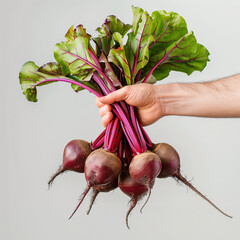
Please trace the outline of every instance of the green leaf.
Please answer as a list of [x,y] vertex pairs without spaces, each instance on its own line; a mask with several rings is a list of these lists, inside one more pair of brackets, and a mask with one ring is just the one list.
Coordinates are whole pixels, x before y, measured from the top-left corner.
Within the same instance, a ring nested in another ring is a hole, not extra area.
[[65,35],[65,38],[69,41],[73,41],[76,37],[75,38],[74,26],[72,25],[69,29]]
[[115,44],[114,40],[113,40],[112,36],[105,36],[101,37],[97,37],[93,38],[94,43],[95,41],[96,47],[96,51],[98,56],[100,56],[102,52],[106,55],[108,55],[108,54],[110,50]]
[[63,74],[66,75],[70,74],[78,76],[79,79],[82,80],[86,79],[87,76],[93,72],[94,67],[98,68],[97,67],[92,57],[89,50],[89,37],[80,36],[75,39],[69,42],[64,42],[56,44],[54,52],[54,55],[57,62],[61,65]]
[[80,36],[82,36],[88,38],[90,40],[91,39],[91,35],[87,33],[85,27],[84,29],[83,24],[82,26],[81,24],[77,26],[74,30],[75,36],[76,38]]
[[144,12],[145,11],[141,8],[132,6],[133,17],[132,26],[132,30],[135,36],[137,32],[137,31],[139,27],[139,24],[142,20],[142,16]]
[[86,37],[90,40],[91,39],[91,35],[90,35],[87,33],[85,28],[83,28],[83,25],[79,24],[81,25],[78,25],[74,30],[74,26],[72,25],[69,29],[65,36],[65,37],[68,41],[72,41],[76,39],[77,37],[81,36]]
[[[37,100],[37,87],[55,82],[59,81],[64,82],[70,83],[72,84],[72,88],[76,91],[82,90],[81,86],[87,86],[97,92],[101,92],[98,86],[92,80],[87,82],[84,82],[80,81],[78,77],[69,75],[67,76],[62,75],[61,71],[61,67],[59,64],[52,62],[42,65],[44,66],[38,67],[34,62],[30,61],[24,64],[19,74],[19,77],[21,86],[23,93],[29,101],[36,102]],[[80,84],[78,85],[75,84]]]
[[116,49],[112,48],[109,53],[108,57],[108,61],[114,63],[120,70],[124,76],[127,84],[128,85],[132,84],[131,71],[128,62],[123,44],[122,37],[120,33],[115,32],[113,35],[113,36],[116,42],[117,41],[120,46],[120,47]]
[[[74,80],[79,81],[83,84],[87,86],[93,86],[93,82],[88,84],[87,81],[91,81],[92,76],[96,68],[100,67],[98,61],[92,48],[90,44],[90,40],[91,36],[85,30],[82,25],[78,25],[74,30],[72,26],[66,35],[69,41],[60,43],[56,45],[54,53],[55,58],[61,66],[63,70],[64,75],[69,75],[76,77]],[[84,89],[72,83],[72,88],[77,92]]]
[[202,71],[205,67],[208,60],[209,53],[205,47],[197,43],[196,39],[192,31],[170,45],[165,51],[163,51],[151,58],[148,65],[144,68],[143,75],[149,77],[151,73],[153,76],[146,81],[152,83],[157,80],[160,80],[168,76],[170,71],[175,70],[173,71],[178,71],[183,72],[189,75],[194,71]]
[[175,42],[188,33],[187,26],[185,20],[178,14],[174,12],[169,12],[168,14],[165,10],[162,10],[158,11],[154,11],[151,16],[153,20],[152,25],[152,33],[150,33],[154,36],[154,40],[153,42],[150,46],[150,56],[152,56],[164,50],[173,43]]
[[101,25],[103,26],[96,29],[99,33],[99,37],[106,36],[111,36],[116,32],[120,33],[123,36],[130,30],[132,26],[128,24],[125,24],[119,20],[116,16],[112,15],[111,15],[106,18],[104,23]]
[[34,62],[30,61],[24,64],[19,74],[19,77],[21,86],[23,93],[29,101],[36,102],[37,100],[37,94],[36,85],[40,86],[48,84],[53,82],[46,82],[39,84],[39,82],[40,82],[51,79],[61,78],[65,78],[66,77],[60,75],[61,69],[60,71],[60,66],[56,63],[48,63],[39,68]]
[[149,48],[150,42],[151,44],[153,40],[152,29],[152,20],[148,13],[140,8],[133,7],[133,30],[132,32],[128,34],[128,40],[126,46],[125,44],[125,49],[130,68],[132,72],[133,78],[134,79],[140,69],[144,68],[147,63],[148,63],[149,59]]
[[141,77],[147,77],[142,81],[150,83],[154,83],[158,80],[166,78],[172,70],[186,73],[189,75],[194,71],[202,71],[205,67],[207,63],[209,54],[206,48],[199,44],[197,42],[192,32],[188,33],[187,26],[185,21],[179,14],[172,12],[167,13],[166,11],[163,10],[159,11],[154,11],[151,16],[152,18],[152,31],[151,33],[154,38],[152,42],[149,47],[149,63],[146,65],[141,73]]
[[120,33],[123,36],[130,30],[132,26],[128,24],[125,24],[119,20],[116,16],[110,15],[112,16],[108,16],[102,26],[96,29],[99,33],[98,37],[93,38],[93,40],[96,44],[97,51],[97,55],[100,56],[102,51],[107,56],[111,48],[115,47],[113,46],[119,47],[115,45],[117,44],[116,43],[113,38],[113,34],[116,32]]
[[62,73],[61,68],[59,64],[54,62],[49,62],[49,63],[42,65],[38,70],[39,72],[44,73],[50,75],[62,75]]

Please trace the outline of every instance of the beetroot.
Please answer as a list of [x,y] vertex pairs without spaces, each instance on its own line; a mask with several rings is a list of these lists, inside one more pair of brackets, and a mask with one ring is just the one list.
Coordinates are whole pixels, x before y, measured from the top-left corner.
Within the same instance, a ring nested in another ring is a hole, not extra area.
[[160,159],[158,155],[154,153],[148,151],[141,154],[136,155],[132,160],[129,166],[129,172],[132,178],[137,182],[144,184],[149,188],[150,187],[152,182],[160,173],[162,168],[162,164]]
[[142,210],[148,201],[150,197],[151,193],[151,187],[156,178],[159,174],[160,173],[162,168],[162,164],[160,159],[158,155],[152,152],[148,151],[141,154],[136,155],[132,160],[129,166],[129,172],[133,180],[139,183],[146,185],[148,189],[148,196],[140,211],[142,212]]
[[[130,201],[131,205],[126,215],[126,224],[129,229],[128,218],[130,213],[136,205],[139,200],[144,196],[146,195],[148,191],[148,187],[144,184],[134,181],[129,173],[129,169],[125,168],[121,173],[119,176],[118,181],[118,185],[122,192],[123,192],[128,195],[131,199]],[[153,186],[154,182],[153,180],[151,188]]]
[[102,149],[97,149],[90,154],[86,160],[85,165],[85,176],[87,183],[87,188],[83,193],[79,203],[74,211],[69,218],[70,219],[74,214],[77,210],[87,194],[92,187],[94,188],[95,192],[93,195],[92,202],[88,211],[89,214],[92,204],[96,197],[99,192],[104,191],[102,192],[109,191],[115,188],[117,179],[120,173],[122,166],[121,160],[114,154]]
[[158,143],[160,144],[156,144],[155,148],[153,150],[160,158],[162,162],[162,170],[158,176],[158,178],[163,178],[172,177],[180,181],[190,188],[195,192],[201,197],[211,204],[212,206],[224,215],[231,218],[233,217],[225,213],[221,210],[205,196],[194,187],[187,179],[183,177],[180,171],[180,159],[179,155],[175,149],[170,145],[166,143]]
[[180,158],[178,152],[170,145],[166,143],[158,143],[153,150],[160,158],[162,163],[162,169],[159,175],[157,176],[160,178],[164,178],[169,177],[174,175],[178,175],[178,174],[180,171]]
[[83,173],[84,171],[84,167],[85,161],[88,156],[91,152],[92,151],[90,145],[87,141],[76,139],[71,141],[65,146],[65,148],[63,154],[63,162],[56,173],[52,176],[48,183],[49,186],[53,183],[54,179],[60,174],[67,170],[75,171],[76,172]]

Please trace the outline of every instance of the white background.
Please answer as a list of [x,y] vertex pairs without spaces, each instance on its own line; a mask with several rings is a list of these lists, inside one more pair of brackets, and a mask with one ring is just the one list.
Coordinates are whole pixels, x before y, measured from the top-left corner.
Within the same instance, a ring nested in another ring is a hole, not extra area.
[[168,142],[178,150],[182,161],[182,173],[190,179],[195,186],[234,218],[230,219],[222,215],[201,198],[181,184],[177,184],[174,179],[157,180],[150,199],[144,210],[143,214],[139,214],[140,204],[135,208],[129,219],[131,230],[126,229],[125,219],[129,198],[118,190],[113,192],[100,194],[89,216],[85,215],[90,198],[89,195],[73,218],[69,222],[68,218],[78,202],[78,198],[86,185],[84,175],[68,172],[58,178],[50,191],[47,190],[47,182],[61,162],[63,148],[69,140],[76,138],[92,141],[102,130],[98,110],[94,104],[94,96],[86,91],[76,94],[65,84],[53,84],[39,89],[37,103],[28,102],[21,91],[17,74],[25,61],[34,60],[38,66],[53,60],[53,49],[55,44],[64,40],[64,35],[70,26],[82,23],[91,35],[96,35],[95,29],[102,24],[106,16],[112,14],[117,15],[124,23],[131,23],[132,19],[131,5],[139,6],[150,12],[161,9],[177,12],[183,16],[188,24],[189,30],[193,30],[198,41],[207,47],[211,54],[211,61],[202,73],[195,73],[190,76],[180,73],[173,73],[161,83],[176,82],[188,82],[213,80],[240,72],[240,48],[239,44],[240,0],[221,1],[217,0],[180,0],[150,0],[130,1],[90,0],[84,1],[76,0],[30,0],[0,1],[1,66],[0,123],[0,154],[1,158],[0,187],[1,191],[0,206],[0,239],[6,240],[81,239],[87,240],[122,239],[203,240],[201,239],[236,240],[240,239],[240,192],[239,188],[240,154],[240,119],[214,119],[187,117],[165,117],[146,129],[154,142]]

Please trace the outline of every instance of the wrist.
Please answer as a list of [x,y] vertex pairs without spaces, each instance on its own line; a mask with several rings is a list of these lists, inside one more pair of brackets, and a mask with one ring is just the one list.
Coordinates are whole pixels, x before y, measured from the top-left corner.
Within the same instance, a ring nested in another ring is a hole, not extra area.
[[186,109],[189,96],[189,95],[185,89],[184,90],[183,84],[176,83],[172,83],[168,84],[156,85],[157,98],[157,101],[162,112],[162,116],[177,115],[181,115],[185,114],[181,111],[185,108]]

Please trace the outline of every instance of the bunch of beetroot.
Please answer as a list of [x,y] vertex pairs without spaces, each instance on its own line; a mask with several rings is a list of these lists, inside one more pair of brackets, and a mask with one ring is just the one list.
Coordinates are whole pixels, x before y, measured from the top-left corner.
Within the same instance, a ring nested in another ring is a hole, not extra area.
[[82,140],[72,140],[65,147],[63,155],[63,163],[58,171],[52,177],[49,182],[50,186],[57,175],[67,170],[83,173],[84,171],[87,183],[87,187],[82,196],[78,205],[70,217],[71,218],[78,208],[91,188],[93,189],[93,192],[89,208],[87,212],[88,215],[99,192],[107,192],[115,189],[118,187],[131,198],[131,205],[126,216],[126,223],[128,227],[128,216],[139,200],[148,195],[146,201],[141,209],[145,206],[149,198],[156,178],[163,178],[172,177],[180,181],[189,187],[200,196],[207,201],[220,212],[226,216],[232,218],[221,210],[202,194],[189,182],[180,174],[180,159],[176,150],[170,145],[166,143],[152,144],[151,151],[149,150],[134,156],[128,164],[125,158],[120,159],[118,155],[104,149],[103,145],[96,149],[94,149],[93,145]]
[[[55,62],[50,62],[39,67],[32,61],[25,63],[19,75],[22,90],[28,100],[37,102],[37,87],[51,83],[58,82],[70,83],[75,92],[85,89],[99,97],[106,95],[124,86],[141,83],[153,84],[157,81],[167,77],[172,70],[184,72],[189,75],[194,71],[201,71],[205,68],[209,54],[206,48],[197,42],[193,32],[188,32],[186,22],[181,16],[174,12],[156,11],[150,15],[141,8],[133,7],[133,25],[125,24],[114,16],[109,16],[101,27],[97,28],[99,35],[93,39],[81,25],[70,28],[65,36],[67,41],[56,44],[54,51]],[[49,181],[49,187],[57,175],[67,170],[84,173],[87,182],[87,186],[78,205],[70,217],[71,219],[91,188],[93,193],[88,212],[89,213],[93,203],[99,192],[108,192],[118,187],[131,198],[131,205],[126,217],[126,222],[128,227],[128,216],[137,203],[143,196],[147,195],[144,206],[149,198],[156,178],[174,177],[184,183],[226,216],[230,217],[219,209],[188,182],[180,173],[180,161],[179,156],[175,149],[166,143],[153,144],[148,135],[137,120],[134,107],[130,106],[123,101],[112,104],[114,117],[107,127],[93,142],[89,143],[83,140],[71,140],[64,149],[62,165]],[[92,40],[96,45],[95,51],[92,46]],[[124,37],[127,33],[127,40],[124,45]]]

